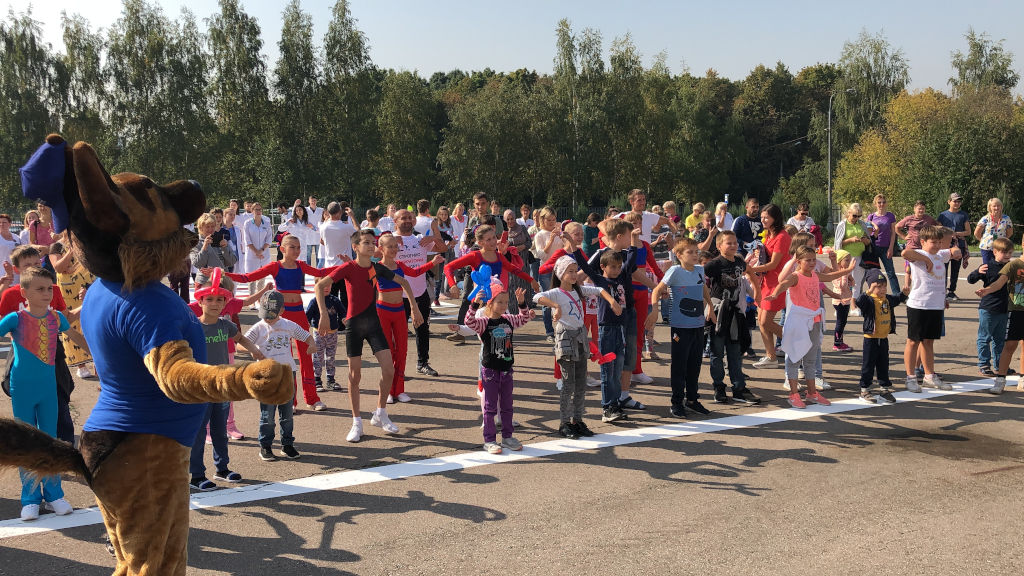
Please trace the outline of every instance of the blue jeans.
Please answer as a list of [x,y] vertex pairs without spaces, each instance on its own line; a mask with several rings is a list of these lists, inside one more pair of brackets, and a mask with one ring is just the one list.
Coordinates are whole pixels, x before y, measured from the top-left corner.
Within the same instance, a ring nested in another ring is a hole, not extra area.
[[876,253],[878,257],[880,265],[885,271],[888,281],[890,293],[894,295],[898,294],[901,290],[899,280],[894,267],[893,259],[885,256],[888,249],[876,246]]
[[722,336],[712,334],[710,340],[710,373],[713,385],[716,391],[724,389],[725,363],[723,359],[727,360],[729,376],[732,383],[732,391],[734,395],[740,392],[746,388],[745,378],[742,371],[743,353],[741,342],[737,340],[729,340]]
[[272,446],[275,436],[275,412],[277,415],[281,433],[281,446],[290,446],[294,444],[293,427],[293,405],[291,401],[284,404],[278,405],[260,404],[260,422],[258,436],[258,440],[261,447],[268,448]]
[[982,249],[980,252],[983,264],[988,264],[994,260],[994,254],[992,250],[986,250]]
[[995,370],[999,365],[1002,350],[1005,340],[1008,318],[1008,312],[998,313],[983,309],[979,309],[979,322],[977,336],[978,368],[991,367]]
[[599,329],[599,346],[601,354],[613,353],[617,354],[615,360],[602,364],[600,368],[601,372],[602,408],[618,407],[621,394],[621,381],[626,343],[621,325],[601,325]]
[[[552,321],[552,313],[549,307],[543,307],[543,320],[545,331],[547,336],[554,336],[554,329]],[[546,291],[550,289],[551,279],[552,273],[540,275],[538,279],[542,291]]]
[[207,424],[209,424],[209,433],[212,441],[214,462],[217,471],[227,471],[229,462],[228,453],[228,443],[226,426],[230,402],[208,403],[204,418],[191,450],[189,469],[192,478],[205,477],[204,455],[207,432]]

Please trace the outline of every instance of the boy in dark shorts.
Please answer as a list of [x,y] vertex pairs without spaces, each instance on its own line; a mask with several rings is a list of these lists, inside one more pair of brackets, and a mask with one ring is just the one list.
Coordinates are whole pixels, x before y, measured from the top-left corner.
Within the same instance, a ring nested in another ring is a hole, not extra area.
[[[372,229],[362,229],[353,234],[351,242],[357,258],[339,266],[329,275],[316,283],[316,301],[319,310],[326,310],[326,296],[336,282],[344,281],[348,300],[346,321],[346,346],[349,364],[349,395],[353,416],[352,427],[345,440],[358,443],[363,434],[360,406],[359,386],[361,374],[363,342],[368,343],[381,369],[377,406],[371,419],[371,425],[381,427],[386,433],[397,434],[399,429],[389,418],[386,409],[386,400],[393,381],[394,369],[392,358],[376,309],[376,281],[380,278],[398,283],[412,302],[416,299],[407,280],[381,264],[372,260],[376,247],[376,238]],[[322,337],[330,332],[330,321],[328,315],[322,313],[317,329]],[[418,327],[424,320],[418,309],[413,306],[412,313],[413,326]]]
[[929,387],[935,387],[941,390],[952,390],[952,386],[942,380],[934,371],[934,342],[942,336],[944,311],[946,306],[944,265],[952,259],[961,259],[960,248],[942,249],[945,232],[943,227],[927,226],[922,228],[919,235],[922,249],[906,248],[902,254],[912,272],[910,276],[910,290],[907,302],[908,332],[904,356],[906,372],[906,385],[909,392],[921,393],[921,385],[917,381],[915,370],[919,363],[923,365],[925,374],[922,385]]

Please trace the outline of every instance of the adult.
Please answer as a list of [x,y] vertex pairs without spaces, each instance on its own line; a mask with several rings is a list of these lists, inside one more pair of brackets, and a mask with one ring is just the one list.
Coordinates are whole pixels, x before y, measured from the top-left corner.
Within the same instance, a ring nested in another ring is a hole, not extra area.
[[698,202],[692,205],[692,213],[685,218],[685,226],[690,235],[694,233],[701,221],[702,214],[705,212],[706,208],[704,204],[700,202]]
[[247,242],[245,236],[245,224],[252,219],[252,215],[250,211],[251,204],[247,200],[243,204],[243,208],[240,212],[238,201],[233,199],[229,203],[229,208],[233,208],[235,212],[234,226],[236,230],[238,253],[239,257],[234,272],[239,273],[243,273],[248,270],[246,266]]
[[[836,250],[842,249],[847,251],[857,264],[852,274],[853,279],[852,286],[852,298],[855,302],[860,296],[865,273],[865,269],[859,266],[865,249],[872,243],[871,230],[862,223],[863,212],[859,203],[851,203],[846,212],[846,218],[836,225],[834,240],[834,246]],[[851,312],[852,316],[860,316],[860,309],[855,307]]]
[[1012,238],[1013,228],[1010,218],[1003,213],[1003,203],[997,198],[989,198],[987,205],[988,213],[980,219],[973,234],[978,240],[983,264],[988,264],[993,260],[992,243],[995,239],[1001,237]]
[[786,222],[787,225],[792,225],[796,227],[798,232],[810,232],[810,230],[815,224],[813,218],[809,216],[809,204],[805,202],[800,202],[797,207],[797,213]]
[[888,280],[888,284],[891,294],[895,295],[900,292],[900,283],[894,267],[893,259],[896,236],[896,222],[895,215],[887,209],[887,198],[882,194],[877,194],[874,198],[875,211],[866,217],[873,227],[873,239],[874,249],[881,267],[884,267]]
[[455,229],[453,225],[453,218],[447,206],[443,205],[438,208],[435,219],[435,223],[442,243],[435,242],[435,247],[443,247],[443,250],[438,252],[444,257],[444,262],[439,263],[432,271],[434,279],[434,305],[440,306],[439,296],[447,291],[443,274],[443,265],[455,259],[455,247],[458,243],[458,237],[455,233]]
[[[484,218],[490,215],[491,207],[491,203],[486,193],[482,192],[476,192],[473,197],[473,201],[475,210],[475,214],[469,219],[462,241],[467,249],[475,243],[473,236],[475,228],[483,223]],[[499,218],[495,218],[495,235],[500,239],[505,231],[504,222]]]
[[[504,221],[508,231],[508,245],[515,248],[524,260],[524,265],[532,270],[535,262],[539,266],[539,262],[534,258],[530,249],[532,245],[532,240],[526,226],[519,221],[523,218],[517,219],[513,210],[507,209],[504,213]],[[527,291],[527,302],[532,302],[532,293],[528,283],[517,277],[513,276],[509,278],[509,292],[514,294],[516,289],[523,288]],[[526,209],[530,207],[524,205]]]
[[455,205],[451,215],[452,235],[456,242],[455,250],[457,257],[462,255],[462,240],[468,222],[468,218],[466,212],[465,205],[460,202]]
[[438,233],[435,220],[430,213],[430,200],[422,199],[417,202],[416,207],[417,211],[416,220],[414,228],[417,234],[424,236],[435,235]]
[[527,204],[523,203],[520,208],[521,217],[516,219],[516,222],[522,226],[526,229],[535,224],[535,220],[531,216],[531,207]]
[[[399,247],[396,260],[411,268],[419,268],[428,262],[428,254],[432,249],[443,252],[443,242],[438,246],[439,236],[425,237],[415,232],[416,218],[409,210],[401,209],[396,212],[394,217],[396,228],[394,235],[399,238]],[[412,305],[416,307],[423,319],[422,323],[415,328],[417,351],[417,372],[432,377],[439,375],[429,364],[429,350],[430,342],[429,321],[432,299],[427,290],[426,276],[407,277],[415,300],[410,302],[407,297],[405,303],[407,317],[412,317]]]
[[319,234],[320,238],[320,244],[324,246],[325,262],[325,267],[335,267],[352,259],[352,235],[357,231],[350,221],[346,210],[347,206],[344,202],[332,202],[327,206],[327,213],[330,219],[320,226]]
[[19,235],[22,244],[30,244],[31,225],[39,219],[39,213],[35,210],[28,210],[23,219],[23,228]]
[[218,229],[214,217],[207,213],[200,216],[197,222],[197,230],[199,237],[197,244],[192,249],[189,255],[190,265],[198,270],[195,279],[198,286],[209,282],[209,276],[203,270],[211,268],[220,268],[226,272],[236,261],[236,256],[227,239]]
[[785,232],[782,213],[779,207],[773,204],[767,204],[761,211],[761,222],[766,232],[759,264],[748,268],[752,273],[761,275],[760,292],[762,298],[758,306],[758,324],[765,349],[765,356],[753,364],[756,367],[766,367],[777,363],[775,339],[782,337],[782,327],[774,320],[777,313],[785,308],[786,298],[776,298],[768,301],[764,297],[772,293],[779,283],[778,274],[789,259],[790,236]]
[[394,218],[396,211],[396,205],[392,203],[387,205],[386,210],[386,214],[382,216],[378,224],[378,228],[383,232],[393,232],[395,229],[395,222]]
[[228,271],[233,272],[236,267],[239,267],[236,261],[240,258],[239,231],[235,225],[236,221],[236,213],[233,209],[229,208],[223,211],[223,217],[221,227],[222,234],[229,240],[229,244],[235,255],[236,262],[235,266],[229,267]]
[[[254,271],[271,262],[270,250],[273,240],[273,233],[269,217],[263,217],[262,205],[258,202],[253,202],[250,206],[252,217],[245,222],[243,226],[245,242],[246,242],[245,267],[247,271]],[[255,294],[265,283],[265,279],[250,283],[250,294]]]
[[966,239],[971,233],[968,213],[962,210],[962,196],[954,192],[948,196],[948,210],[941,212],[937,219],[940,224],[954,231],[954,237],[952,245],[959,248],[962,255],[961,259],[952,260],[945,265],[948,278],[946,298],[950,300],[959,300],[955,293],[961,265],[966,266],[968,258]]
[[760,212],[760,206],[759,201],[755,198],[749,198],[745,205],[745,214],[735,218],[731,229],[735,233],[739,245],[738,252],[744,259],[756,246],[757,241],[763,227],[762,222],[758,215]]
[[716,206],[714,214],[715,214],[716,225],[719,231],[732,230],[732,226],[735,218],[728,212],[728,204],[725,202],[719,202]]
[[278,231],[293,235],[298,238],[301,244],[300,249],[300,254],[305,254],[307,264],[314,265],[316,261],[311,259],[313,257],[312,252],[309,247],[319,244],[319,235],[313,222],[309,221],[309,216],[305,207],[299,204],[292,208],[290,216],[278,226]]
[[30,224],[29,243],[33,245],[42,246],[48,246],[54,242],[54,234],[52,220],[52,212],[50,208],[40,202],[36,209],[40,218]]
[[[318,199],[312,195],[308,197],[308,206],[306,207],[307,219],[309,223],[313,225],[313,229],[319,237],[319,224],[323,219],[324,209],[318,206]],[[306,261],[311,265],[315,265],[319,258],[318,252],[319,250],[319,242],[318,239],[308,244],[306,248]]]
[[[642,215],[641,224],[641,238],[649,238],[652,230],[659,229],[663,226],[667,226],[673,231],[678,231],[677,225],[670,218],[647,211],[646,212],[647,198],[646,193],[640,189],[634,189],[629,192],[628,199],[632,212]],[[614,217],[623,218],[625,213],[617,212],[616,207],[610,207],[609,212],[614,209],[616,210]],[[608,217],[613,217],[610,213]]]
[[[546,206],[541,210],[537,224],[539,229],[533,240],[533,254],[539,262],[547,262],[553,253],[561,249],[563,245],[561,230],[554,210]],[[548,307],[543,308],[543,320],[548,343],[554,343],[554,328],[552,318],[552,310]],[[541,274],[538,279],[542,292],[551,289],[551,273]]]

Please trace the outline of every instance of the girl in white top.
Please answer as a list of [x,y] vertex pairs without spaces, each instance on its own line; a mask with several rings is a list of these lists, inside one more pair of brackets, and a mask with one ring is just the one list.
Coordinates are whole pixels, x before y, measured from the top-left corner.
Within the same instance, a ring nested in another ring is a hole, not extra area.
[[584,401],[586,390],[587,364],[589,357],[589,340],[585,320],[586,297],[597,296],[605,298],[617,315],[621,313],[621,307],[609,293],[595,286],[584,286],[577,283],[578,266],[572,256],[562,256],[555,263],[552,279],[554,288],[534,295],[534,301],[553,310],[553,318],[557,323],[555,327],[555,357],[562,371],[563,385],[560,392],[560,416],[562,424],[558,432],[564,437],[572,439],[594,435],[583,421]]
[[282,222],[278,227],[278,232],[285,232],[299,239],[301,243],[301,250],[300,254],[306,254],[307,258],[307,264],[313,266],[317,263],[311,261],[311,254],[307,247],[315,244],[319,245],[319,236],[317,228],[313,222],[310,222],[305,207],[301,205],[296,205],[293,209],[290,217]]

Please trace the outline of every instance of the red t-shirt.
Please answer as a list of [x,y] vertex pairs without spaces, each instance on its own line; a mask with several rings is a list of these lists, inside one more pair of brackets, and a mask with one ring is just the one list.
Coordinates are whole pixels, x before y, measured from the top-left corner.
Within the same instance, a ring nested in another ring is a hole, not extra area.
[[[20,306],[26,300],[21,296],[20,286],[13,286],[6,289],[0,297],[0,317],[5,316],[10,313],[18,311]],[[55,285],[50,306],[55,310],[63,312],[67,310],[66,304],[62,296],[59,288]]]
[[358,315],[374,304],[376,296],[376,291],[374,281],[379,277],[393,282],[395,276],[394,272],[382,264],[375,262],[365,268],[359,265],[357,260],[353,260],[336,267],[329,275],[333,282],[345,281],[348,305],[346,319],[350,319]]

